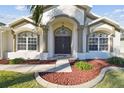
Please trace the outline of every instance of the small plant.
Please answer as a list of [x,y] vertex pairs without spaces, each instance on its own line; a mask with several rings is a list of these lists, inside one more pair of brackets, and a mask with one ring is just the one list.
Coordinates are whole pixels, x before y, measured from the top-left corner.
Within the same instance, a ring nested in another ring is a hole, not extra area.
[[24,59],[22,58],[16,58],[11,60],[10,59],[9,64],[20,64],[24,62]]
[[78,61],[80,62],[76,62],[75,65],[78,69],[83,70],[89,70],[93,68],[93,66],[85,61]]
[[120,57],[115,57],[117,56],[113,57],[107,59],[108,63],[113,64],[111,65],[116,65],[123,66],[124,64],[124,59]]

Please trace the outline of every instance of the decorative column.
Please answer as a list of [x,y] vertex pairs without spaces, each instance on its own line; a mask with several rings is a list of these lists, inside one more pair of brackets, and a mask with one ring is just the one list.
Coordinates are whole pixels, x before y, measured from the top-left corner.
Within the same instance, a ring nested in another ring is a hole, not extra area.
[[87,27],[84,27],[83,30],[83,40],[82,44],[83,42],[82,46],[83,44],[83,49],[82,49],[84,54],[85,53],[86,53],[88,48],[87,43],[88,45],[88,31]]
[[52,26],[49,26],[48,37],[48,55],[49,57],[53,57],[54,53],[54,34],[52,28]]
[[83,35],[83,26],[78,26],[78,30],[77,28],[78,34],[78,51],[79,53],[83,52],[83,37],[82,39]]
[[11,32],[13,36],[13,52],[16,52],[16,35],[14,31],[12,29]]
[[72,36],[72,54],[74,58],[77,58],[78,46],[78,35],[77,26],[76,23],[73,29]]
[[44,46],[44,50],[42,51],[47,52],[48,52],[48,26],[45,25],[41,27],[43,27],[43,36]]
[[38,50],[36,51],[40,52],[40,35],[38,33],[37,38],[38,39],[37,41],[38,47],[37,45]]

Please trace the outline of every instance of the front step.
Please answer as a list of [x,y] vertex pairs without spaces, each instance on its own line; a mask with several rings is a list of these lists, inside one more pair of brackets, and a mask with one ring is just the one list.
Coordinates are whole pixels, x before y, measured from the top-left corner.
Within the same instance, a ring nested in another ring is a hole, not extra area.
[[59,59],[58,61],[57,59],[56,66],[56,72],[72,72],[71,65],[70,67],[69,60],[67,59]]
[[53,60],[64,59],[75,60],[77,58],[75,58],[70,55],[56,55],[53,57],[49,57],[48,60]]

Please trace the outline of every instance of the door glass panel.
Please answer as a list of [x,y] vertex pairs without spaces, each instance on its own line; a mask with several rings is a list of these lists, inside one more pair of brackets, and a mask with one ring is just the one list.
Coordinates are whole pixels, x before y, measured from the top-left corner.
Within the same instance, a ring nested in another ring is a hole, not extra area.
[[71,52],[71,32],[68,28],[64,27],[64,29],[60,27],[61,28],[58,28],[55,32],[55,54],[70,54]]

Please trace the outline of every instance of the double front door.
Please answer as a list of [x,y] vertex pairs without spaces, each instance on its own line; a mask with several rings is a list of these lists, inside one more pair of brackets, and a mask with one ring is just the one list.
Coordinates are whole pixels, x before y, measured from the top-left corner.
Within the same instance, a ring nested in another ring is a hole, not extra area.
[[56,36],[55,39],[55,54],[71,54],[71,37],[69,36]]

